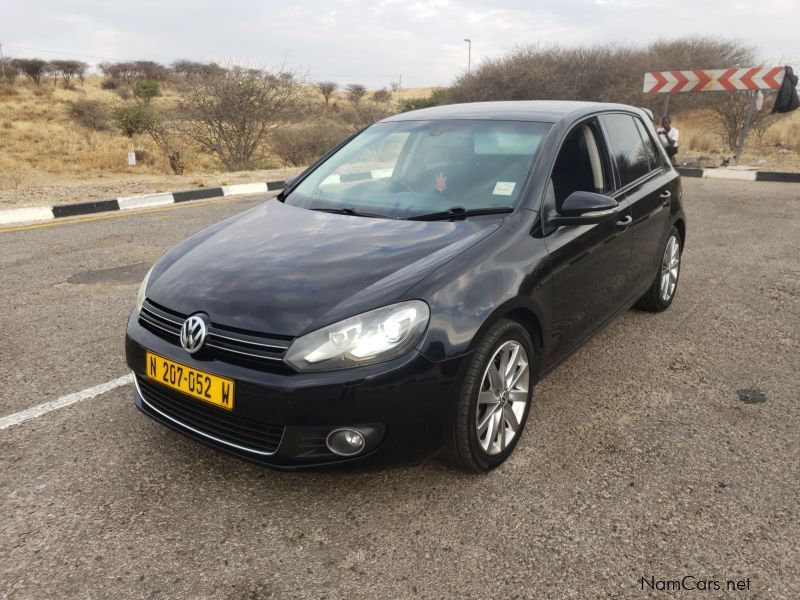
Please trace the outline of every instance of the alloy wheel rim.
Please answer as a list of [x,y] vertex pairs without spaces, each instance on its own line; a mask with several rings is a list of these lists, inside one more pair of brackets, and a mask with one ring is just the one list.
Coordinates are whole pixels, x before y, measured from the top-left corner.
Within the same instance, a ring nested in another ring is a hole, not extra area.
[[661,269],[660,292],[662,301],[667,302],[671,299],[675,292],[677,284],[680,266],[680,243],[675,235],[671,235],[666,247],[662,261]]
[[519,342],[511,340],[501,345],[494,353],[484,372],[478,394],[476,416],[476,432],[480,447],[487,455],[496,455],[504,451],[515,438],[521,429],[523,417],[527,406],[530,382],[530,369],[527,353]]

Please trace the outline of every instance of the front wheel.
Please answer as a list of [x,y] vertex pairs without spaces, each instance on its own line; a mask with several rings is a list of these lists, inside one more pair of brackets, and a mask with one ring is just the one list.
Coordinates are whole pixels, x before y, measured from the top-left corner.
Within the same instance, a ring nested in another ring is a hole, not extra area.
[[636,307],[641,309],[659,312],[667,309],[672,302],[677,291],[678,282],[680,273],[682,246],[681,248],[681,238],[677,228],[673,227],[668,238],[660,264],[658,272],[649,290],[638,300]]
[[524,327],[512,320],[501,319],[488,330],[473,355],[464,380],[456,411],[456,416],[444,458],[451,466],[470,472],[486,472],[502,464],[512,453],[522,434],[531,405],[534,377],[534,354],[530,336]]

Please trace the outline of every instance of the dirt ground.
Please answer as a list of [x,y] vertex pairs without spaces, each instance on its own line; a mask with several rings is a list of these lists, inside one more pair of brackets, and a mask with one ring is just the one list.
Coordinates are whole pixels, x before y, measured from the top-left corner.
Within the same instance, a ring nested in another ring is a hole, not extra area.
[[21,207],[64,204],[89,200],[99,200],[141,194],[243,183],[282,180],[299,172],[300,168],[277,169],[203,175],[194,174],[181,176],[161,174],[111,174],[107,177],[98,177],[86,179],[77,179],[60,176],[43,176],[36,184],[14,190],[0,190],[0,210]]

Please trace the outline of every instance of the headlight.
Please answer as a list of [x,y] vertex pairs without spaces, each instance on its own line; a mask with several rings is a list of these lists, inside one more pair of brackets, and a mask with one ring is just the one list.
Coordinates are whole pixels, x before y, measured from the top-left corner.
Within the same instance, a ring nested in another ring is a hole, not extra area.
[[377,309],[336,323],[296,339],[289,348],[284,360],[299,371],[320,371],[350,368],[386,361],[406,353],[420,340],[428,324],[430,313],[427,303],[419,300],[412,300]]
[[136,300],[136,306],[135,308],[137,315],[141,312],[141,309],[146,296],[146,290],[149,279],[153,269],[152,266],[145,276],[139,289]]

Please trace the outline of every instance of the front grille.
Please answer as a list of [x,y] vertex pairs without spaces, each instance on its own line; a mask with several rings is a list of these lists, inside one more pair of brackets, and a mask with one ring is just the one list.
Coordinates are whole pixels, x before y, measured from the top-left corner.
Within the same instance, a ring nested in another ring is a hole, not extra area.
[[272,454],[278,449],[283,435],[284,427],[242,418],[231,412],[189,397],[151,381],[144,377],[137,376],[137,383],[143,399],[158,412],[185,428],[194,430],[224,444],[260,454]]
[[[265,368],[272,370],[289,370],[288,366],[283,362],[283,358],[292,340],[292,337],[269,334],[251,333],[237,329],[211,323],[208,329],[207,339],[201,352],[206,356],[212,355],[226,361],[250,367]],[[139,317],[140,324],[148,330],[174,344],[180,345],[180,330],[187,316],[172,311],[145,299]]]

